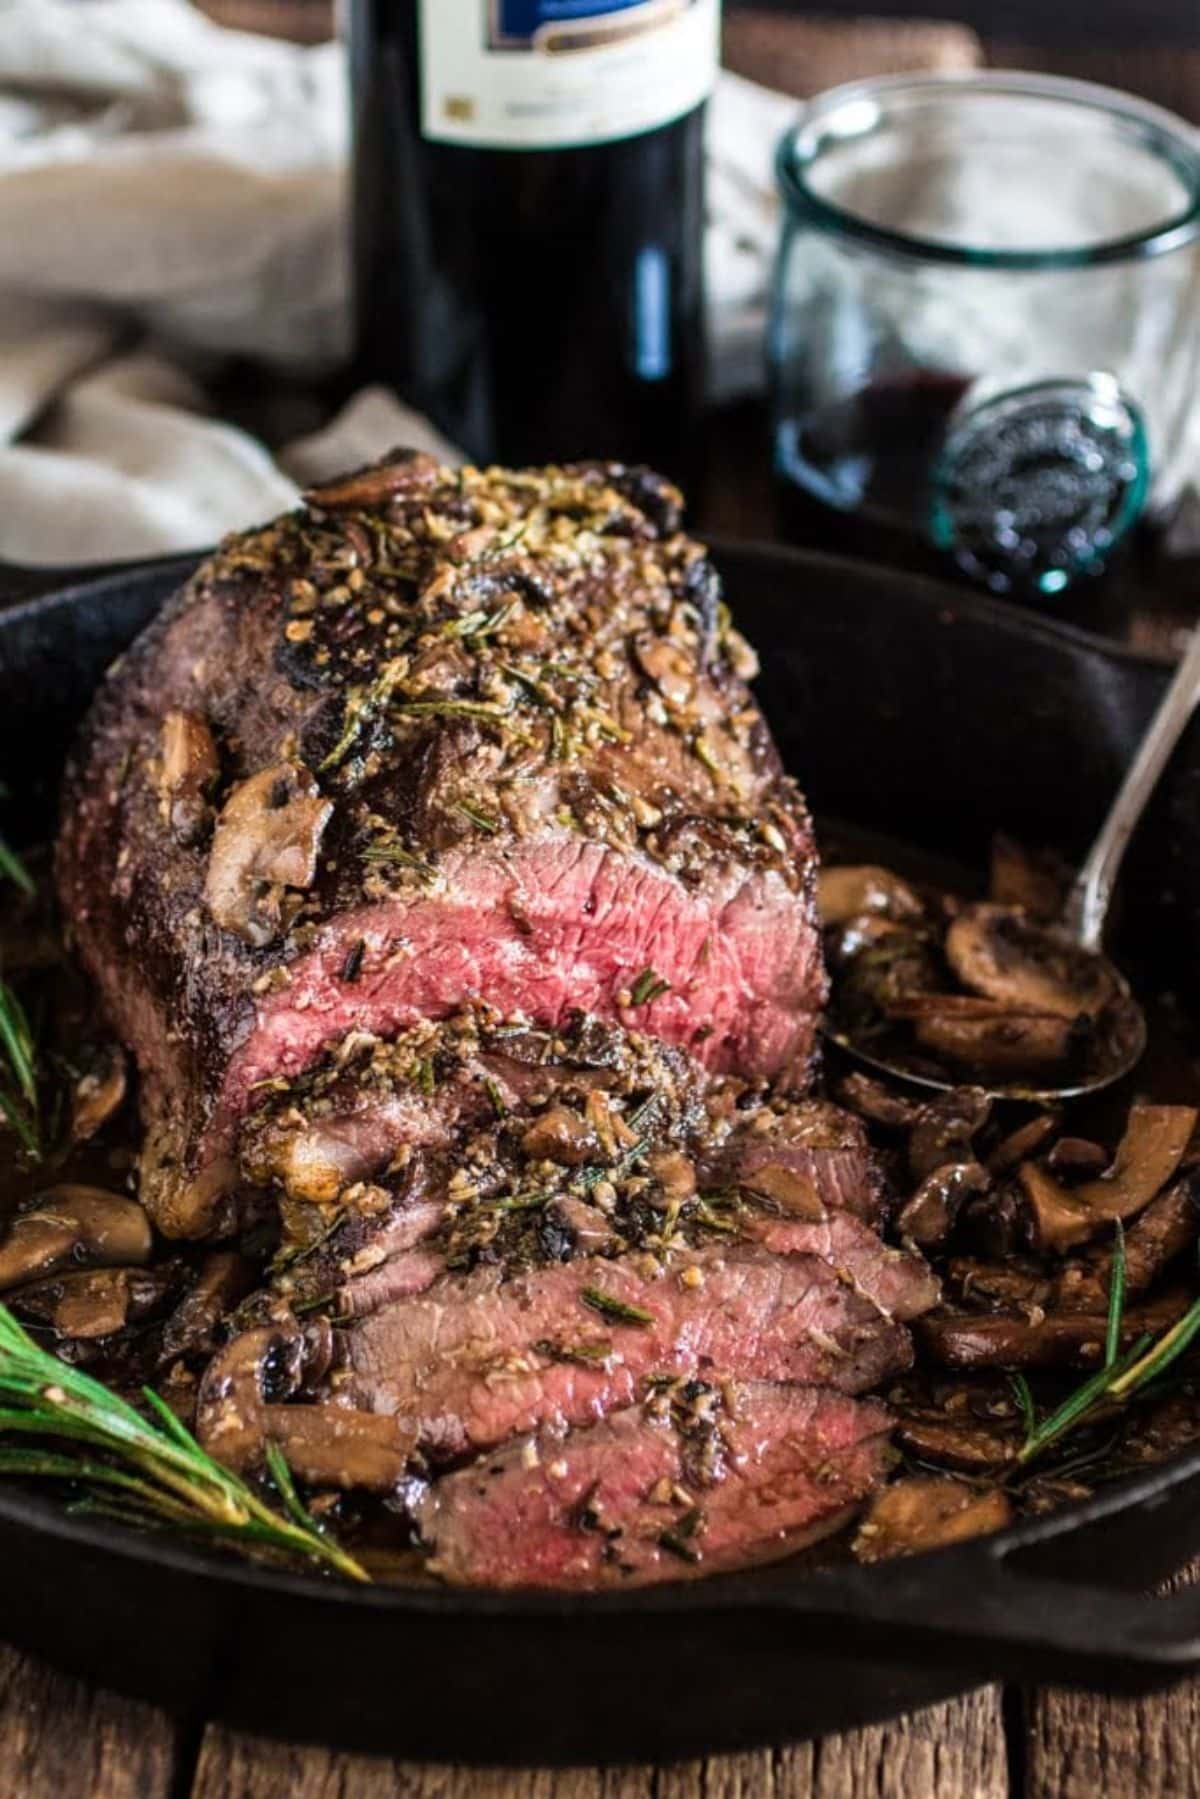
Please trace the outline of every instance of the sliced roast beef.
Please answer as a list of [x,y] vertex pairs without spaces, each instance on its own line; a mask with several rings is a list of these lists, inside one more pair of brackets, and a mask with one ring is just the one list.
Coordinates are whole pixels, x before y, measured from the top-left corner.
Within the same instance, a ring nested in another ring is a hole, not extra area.
[[441,1278],[422,1294],[386,1306],[357,1321],[340,1336],[346,1363],[338,1390],[362,1408],[390,1415],[434,1457],[455,1457],[543,1425],[580,1425],[632,1403],[648,1376],[704,1377],[716,1370],[738,1379],[827,1385],[859,1394],[912,1362],[908,1332],[844,1282],[828,1264],[812,1256],[773,1254],[751,1244],[676,1251],[664,1262],[647,1255],[549,1265],[515,1276],[493,1267]]
[[874,1485],[885,1462],[888,1418],[882,1406],[811,1388],[694,1382],[660,1389],[645,1406],[632,1407],[588,1428],[562,1433],[546,1428],[439,1480],[418,1503],[417,1516],[436,1571],[453,1583],[497,1587],[605,1588],[697,1575],[782,1556],[837,1528]]
[[313,1068],[291,1080],[274,1080],[240,1128],[240,1168],[247,1183],[276,1192],[289,1248],[326,1236],[331,1216],[378,1209],[387,1192],[442,1199],[453,1222],[456,1253],[516,1256],[531,1212],[560,1201],[559,1211],[598,1200],[609,1221],[609,1249],[657,1244],[690,1223],[730,1232],[747,1208],[818,1223],[837,1210],[875,1221],[883,1202],[880,1173],[859,1122],[824,1102],[777,1095],[732,1076],[712,1075],[686,1053],[576,1012],[554,1035],[478,1006],[439,1022],[427,1021],[387,1042],[354,1032]]
[[753,660],[727,620],[714,570],[679,528],[679,495],[652,476],[613,465],[517,472],[444,469],[423,456],[404,455],[318,494],[299,512],[224,544],[117,667],[98,696],[68,779],[58,865],[64,911],[119,1032],[137,1055],[148,1134],[141,1190],[162,1230],[177,1237],[213,1231],[234,1180],[233,1129],[265,1082],[296,1075],[354,1028],[385,1036],[479,998],[555,1029],[574,1008],[641,1026],[716,1069],[803,1085],[824,990],[813,901],[814,852],[808,815],[743,684]]

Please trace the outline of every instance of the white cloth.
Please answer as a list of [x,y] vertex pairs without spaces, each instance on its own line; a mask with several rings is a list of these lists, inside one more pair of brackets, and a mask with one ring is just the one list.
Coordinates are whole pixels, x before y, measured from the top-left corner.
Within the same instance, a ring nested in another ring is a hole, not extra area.
[[[440,447],[429,426],[380,389],[361,394],[330,426],[273,457],[247,434],[212,417],[203,386],[226,356],[245,356],[297,377],[332,369],[347,347],[347,288],[344,197],[348,127],[344,52],[336,43],[307,49],[216,26],[184,0],[0,0],[0,558],[39,564],[115,559],[199,547],[295,502],[297,482],[314,481],[405,440]],[[794,102],[725,73],[712,108],[710,156],[714,216],[708,243],[718,390],[724,395],[759,384],[766,287],[777,224],[771,165],[774,141],[796,110]]]

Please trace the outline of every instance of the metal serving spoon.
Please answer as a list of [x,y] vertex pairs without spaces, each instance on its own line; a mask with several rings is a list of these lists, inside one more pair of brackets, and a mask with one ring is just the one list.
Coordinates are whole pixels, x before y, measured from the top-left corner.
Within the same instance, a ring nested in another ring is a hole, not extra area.
[[[1041,937],[1048,952],[1088,958],[1094,979],[1110,984],[1113,996],[1106,1011],[1113,1024],[1105,1033],[1104,1053],[1095,1066],[1058,1085],[1041,1085],[1034,1081],[996,1085],[986,1090],[995,1098],[1051,1102],[1094,1092],[1119,1080],[1138,1063],[1146,1047],[1146,1019],[1123,976],[1102,953],[1103,934],[1112,896],[1127,846],[1163,771],[1200,698],[1200,630],[1198,626],[1149,725],[1109,811],[1071,887],[1058,923],[1041,928],[1022,923],[1023,933]],[[872,1070],[929,1089],[947,1091],[965,1082],[919,1070],[870,1050],[834,1024],[826,1032],[850,1056]],[[988,912],[999,914],[1010,909],[991,907]]]

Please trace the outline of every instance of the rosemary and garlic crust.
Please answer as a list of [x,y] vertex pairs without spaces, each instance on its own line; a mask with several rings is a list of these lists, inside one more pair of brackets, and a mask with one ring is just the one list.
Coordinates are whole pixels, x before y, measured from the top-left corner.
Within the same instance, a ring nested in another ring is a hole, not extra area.
[[[261,1436],[240,1426],[226,1396],[255,1388],[255,1362],[284,1360],[316,1318],[330,1318],[319,1378],[302,1384],[337,1408],[340,1458],[331,1464],[321,1406],[275,1410],[271,1430],[286,1429],[294,1467],[362,1485],[358,1430],[375,1470],[382,1430],[392,1446],[386,1485],[415,1450],[432,1466],[485,1450],[524,1432],[568,1433],[644,1403],[658,1381],[727,1379],[860,1393],[910,1362],[907,1322],[936,1302],[937,1286],[922,1260],[884,1245],[871,1227],[883,1197],[861,1126],[826,1102],[785,1099],[734,1077],[709,1074],[684,1052],[577,1014],[559,1035],[476,1009],[443,1023],[426,1023],[387,1043],[352,1036],[315,1069],[264,1094],[240,1133],[245,1178],[278,1193],[285,1231],[269,1288],[242,1312],[248,1328],[208,1369],[200,1402],[201,1435],[215,1454],[261,1455]],[[764,1402],[755,1430],[765,1450],[771,1419],[796,1415]],[[304,1445],[305,1410],[320,1441]]]
[[522,472],[442,468],[425,456],[403,454],[309,496],[305,509],[225,543],[116,668],[96,701],[67,783],[58,869],[65,914],[120,1034],[137,1054],[148,1133],[141,1192],[168,1235],[199,1235],[220,1228],[233,1183],[233,1130],[259,1083],[299,1072],[356,1026],[385,1036],[479,998],[553,1028],[575,1007],[639,1025],[717,1069],[804,1085],[824,985],[812,898],[814,860],[810,821],[744,685],[754,660],[728,622],[714,569],[680,529],[680,495],[649,472],[605,464]]

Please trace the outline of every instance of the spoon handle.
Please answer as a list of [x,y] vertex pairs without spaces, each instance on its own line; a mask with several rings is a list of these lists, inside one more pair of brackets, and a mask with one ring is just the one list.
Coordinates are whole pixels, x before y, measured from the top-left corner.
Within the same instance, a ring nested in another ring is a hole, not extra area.
[[1085,949],[1096,952],[1101,948],[1105,922],[1118,873],[1128,844],[1164,768],[1200,699],[1200,628],[1196,628],[1155,713],[1100,830],[1073,883],[1065,905],[1062,922],[1068,933]]

